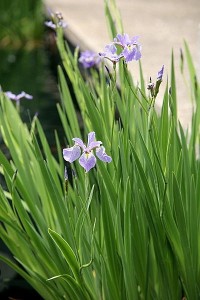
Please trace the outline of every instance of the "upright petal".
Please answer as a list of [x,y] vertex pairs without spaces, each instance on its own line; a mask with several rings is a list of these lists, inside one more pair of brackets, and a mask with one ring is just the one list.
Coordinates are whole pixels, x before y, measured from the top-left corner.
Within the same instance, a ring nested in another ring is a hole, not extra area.
[[72,140],[80,147],[84,150],[86,147],[82,140],[79,138],[73,138]]
[[100,145],[103,143],[100,141],[93,141],[95,142],[91,142],[87,148],[86,147],[85,152],[89,152],[95,148],[100,147]]
[[105,148],[102,146],[96,149],[96,156],[101,160],[105,162],[110,163],[112,160],[112,158],[105,153]]
[[95,132],[91,132],[88,134],[88,138],[87,149],[86,147],[85,152],[89,152],[93,149],[100,146],[102,143],[101,141],[95,141]]
[[95,132],[90,132],[88,135],[88,140],[87,147],[89,147],[90,143],[95,141]]
[[80,164],[85,170],[87,172],[92,168],[94,167],[96,163],[96,159],[94,155],[92,154],[94,153],[89,152],[91,153],[83,153],[80,158],[79,161]]
[[69,148],[67,148],[63,149],[63,156],[65,160],[71,163],[80,157],[81,153],[81,150],[79,146],[75,145],[73,147]]
[[117,34],[116,38],[114,40],[115,43],[121,45],[123,47],[127,46],[127,45],[131,44],[131,40],[128,34]]

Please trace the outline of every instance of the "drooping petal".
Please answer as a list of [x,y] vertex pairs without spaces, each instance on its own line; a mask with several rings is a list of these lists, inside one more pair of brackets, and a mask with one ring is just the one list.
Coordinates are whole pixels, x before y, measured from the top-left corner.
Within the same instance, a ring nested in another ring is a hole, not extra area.
[[73,138],[72,140],[80,147],[84,150],[86,147],[82,140],[79,138]]
[[29,100],[33,99],[33,96],[29,94],[24,92],[23,90],[18,96],[19,98],[23,98],[23,97]]
[[109,44],[105,46],[105,52],[110,54],[114,54],[112,55],[116,54],[117,50],[117,49],[114,44]]
[[131,45],[130,45],[125,47],[122,53],[127,62],[134,60],[139,60],[141,57],[140,47],[139,46]]
[[56,30],[56,28],[60,27],[65,28],[69,25],[61,19],[61,17],[57,15],[56,18],[56,20],[54,15],[54,20],[55,18],[54,22],[50,21],[48,21],[44,22],[45,25],[50,28]]
[[47,21],[43,23],[48,27],[52,29],[56,29],[56,25],[51,21]]
[[89,152],[91,153],[83,153],[80,158],[79,161],[80,164],[85,170],[87,172],[92,168],[94,167],[96,163],[96,159],[94,155],[92,154],[94,153]]
[[136,50],[135,46],[134,48],[130,46],[126,46],[128,47],[125,47],[122,53],[123,53],[124,57],[126,60],[128,62],[133,60],[135,56]]
[[108,46],[107,44],[103,53],[99,53],[99,55],[103,57],[108,59],[114,63],[118,62],[122,56],[122,54],[117,55],[119,54],[117,54],[117,49],[114,44],[109,44]]
[[139,45],[137,45],[136,48],[135,58],[134,58],[136,61],[140,59],[142,55],[141,56],[141,51],[142,47]]
[[17,100],[17,95],[11,92],[12,91],[9,91],[5,92],[6,96],[12,100]]
[[33,96],[28,94],[23,91],[21,93],[17,94],[15,94],[9,91],[5,92],[5,93],[7,96],[8,97],[12,100],[18,101],[22,98],[31,99],[33,98]]
[[102,146],[96,149],[96,156],[101,160],[105,162],[110,163],[112,160],[112,158],[105,153],[105,147]]
[[65,160],[71,163],[80,157],[81,153],[81,150],[79,146],[75,145],[73,147],[69,148],[67,148],[63,149],[63,156]]

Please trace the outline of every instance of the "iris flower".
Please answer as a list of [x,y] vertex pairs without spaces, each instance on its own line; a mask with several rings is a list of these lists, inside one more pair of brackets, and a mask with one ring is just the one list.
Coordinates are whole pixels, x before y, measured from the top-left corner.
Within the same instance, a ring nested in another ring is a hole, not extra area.
[[29,100],[33,99],[33,96],[29,94],[28,94],[23,91],[19,94],[15,94],[10,91],[6,91],[8,92],[5,92],[6,96],[12,100],[19,102],[21,98],[25,98]]
[[114,40],[114,44],[118,45],[123,48],[122,54],[127,62],[134,60],[139,60],[141,57],[141,47],[139,43],[138,42],[139,36],[136,36],[132,38],[130,38],[128,34],[117,34],[116,38]]
[[52,29],[57,30],[55,29],[59,27],[66,28],[68,26],[67,23],[62,20],[61,20],[56,23],[56,24],[51,21],[45,21],[44,24],[48,27]]
[[157,81],[162,80],[163,75],[164,71],[164,64],[159,72],[158,70],[157,79]]
[[156,98],[157,95],[159,91],[160,84],[161,84],[164,72],[164,64],[161,69],[158,71],[157,76],[156,84],[155,84],[151,81],[151,77],[150,76],[150,81],[147,87],[148,90],[149,88],[152,97],[155,98]]
[[79,57],[79,61],[83,66],[85,68],[90,68],[96,65],[100,62],[100,57],[95,52],[88,50],[81,52],[80,59]]
[[102,145],[102,141],[96,141],[95,136],[95,132],[91,132],[88,134],[88,138],[87,147],[80,138],[75,138],[71,139],[76,143],[73,147],[63,149],[63,156],[65,160],[71,163],[78,159],[79,159],[79,163],[85,170],[87,172],[94,167],[95,167],[96,163],[96,158],[93,152],[95,148],[96,155],[100,160],[104,162],[109,163],[112,161],[112,158],[105,153],[105,149]]
[[[117,63],[123,56],[127,63],[128,62],[134,60],[139,60],[141,57],[141,47],[139,43],[138,42],[139,37],[137,36],[130,38],[128,34],[117,34],[116,38],[114,38],[114,41],[106,46],[104,52],[98,54],[101,56],[108,59],[114,63]],[[118,54],[118,50],[116,46],[118,46],[123,49]]]
[[61,13],[59,12],[54,13],[56,14],[52,13],[52,21],[45,21],[44,24],[48,27],[54,30],[56,30],[56,28],[62,27],[60,28],[65,28],[69,25],[63,20],[63,17]]

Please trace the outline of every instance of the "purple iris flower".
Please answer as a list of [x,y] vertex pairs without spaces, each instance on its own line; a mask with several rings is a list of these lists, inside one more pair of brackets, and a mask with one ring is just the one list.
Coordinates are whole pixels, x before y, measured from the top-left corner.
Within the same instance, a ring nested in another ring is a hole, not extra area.
[[55,29],[59,27],[66,28],[68,26],[67,23],[62,20],[60,20],[60,21],[56,23],[56,24],[51,21],[48,21],[44,22],[45,25],[50,28],[55,30]]
[[110,45],[106,45],[105,48],[104,52],[98,54],[101,56],[108,59],[114,63],[118,62],[123,55],[121,54],[118,55],[117,53],[117,49],[115,45],[113,44],[108,44]]
[[6,91],[8,92],[5,92],[6,96],[12,100],[14,100],[18,102],[20,102],[18,101],[22,98],[25,98],[29,100],[33,99],[33,96],[29,94],[28,94],[23,91],[19,94],[15,94],[10,91]]
[[164,64],[159,72],[158,71],[157,77],[157,81],[162,80],[163,75],[164,71]]
[[136,36],[132,38],[130,38],[128,34],[117,34],[116,38],[114,38],[114,43],[119,45],[123,47],[123,48],[131,44],[138,44],[138,42],[139,36]]
[[53,21],[48,21],[44,22],[45,25],[50,28],[56,30],[56,28],[62,27],[60,28],[65,28],[69,25],[67,23],[63,21],[63,17],[61,13],[60,12],[56,12],[54,15],[53,13],[51,14],[52,16]]
[[148,90],[150,90],[151,96],[154,98],[156,98],[157,94],[158,94],[160,85],[162,81],[162,79],[164,72],[164,65],[163,65],[160,71],[158,71],[156,83],[155,84],[151,81],[151,77],[150,76],[150,81],[147,87]]
[[128,34],[118,34],[114,40],[114,44],[118,45],[123,48],[122,54],[127,62],[134,60],[139,60],[141,57],[141,47],[139,43],[138,42],[139,36],[136,36],[132,38],[130,38]]
[[80,59],[79,57],[79,61],[83,66],[85,68],[90,68],[94,66],[94,65],[98,65],[100,61],[100,57],[95,52],[88,50],[81,52]]
[[[71,139],[76,143],[73,147],[63,149],[63,156],[65,160],[71,163],[79,158],[79,163],[85,170],[87,172],[96,165],[96,158],[94,154],[93,155],[93,150],[96,149],[96,156],[101,160],[104,162],[110,163],[113,159],[105,153],[105,149],[102,145],[102,141],[96,141],[95,138],[95,132],[90,132],[88,135],[88,140],[87,147],[80,138],[75,138]],[[82,156],[81,154],[82,151]]]
[[52,29],[56,29],[56,25],[51,21],[45,21],[44,24],[48,27]]

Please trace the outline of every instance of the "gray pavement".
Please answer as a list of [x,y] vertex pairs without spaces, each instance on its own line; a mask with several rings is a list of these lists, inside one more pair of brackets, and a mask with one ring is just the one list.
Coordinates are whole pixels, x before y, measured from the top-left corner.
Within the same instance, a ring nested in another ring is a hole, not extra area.
[[[164,63],[165,67],[165,72],[163,88],[157,102],[157,106],[160,107],[164,87],[167,77],[170,73],[170,60],[172,48],[175,56],[175,63],[178,80],[177,79],[178,95],[178,107],[179,117],[185,128],[189,124],[192,105],[188,96],[188,92],[180,74],[180,48],[183,48],[183,39],[187,41],[194,59],[199,78],[200,78],[200,0],[139,0],[117,0],[117,5],[120,10],[124,26],[124,32],[129,34],[130,36],[139,35],[142,46],[142,62],[145,80],[148,81],[149,77],[155,78],[158,71]],[[62,12],[65,20],[69,26],[66,30],[66,34],[71,42],[83,49],[91,49],[100,53],[110,41],[104,14],[104,0],[45,0],[47,7],[53,12],[58,11]],[[137,62],[130,62],[130,68],[136,83],[139,78]]]

